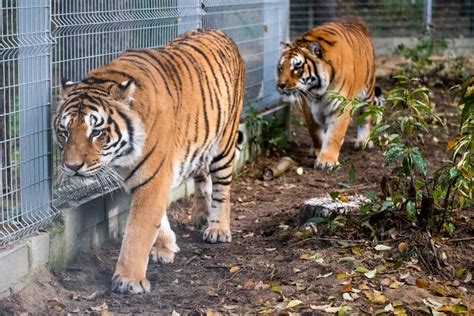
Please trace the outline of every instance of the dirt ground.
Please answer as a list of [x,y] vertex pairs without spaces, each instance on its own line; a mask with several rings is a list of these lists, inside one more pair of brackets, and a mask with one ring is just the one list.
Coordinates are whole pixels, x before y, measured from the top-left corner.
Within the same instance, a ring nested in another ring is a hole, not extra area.
[[[378,226],[386,228],[376,242],[370,236],[370,231],[356,218],[343,219],[344,226],[329,234],[321,224],[304,228],[297,225],[298,210],[305,200],[337,191],[345,195],[380,191],[379,185],[383,172],[383,157],[379,150],[356,151],[352,147],[352,138],[356,135],[354,126],[348,133],[341,155],[341,167],[332,173],[312,169],[312,160],[307,155],[311,140],[300,117],[296,114],[293,120],[292,140],[288,154],[304,172],[300,175],[293,169],[279,178],[269,181],[260,180],[263,169],[280,158],[264,158],[247,164],[242,173],[234,182],[232,192],[232,243],[212,245],[201,241],[201,233],[193,228],[190,218],[191,200],[182,200],[172,204],[169,214],[181,249],[172,264],[149,264],[147,275],[152,285],[151,293],[146,295],[123,295],[110,292],[110,281],[119,252],[120,242],[113,242],[91,253],[79,255],[64,271],[42,272],[38,281],[21,292],[0,302],[1,315],[26,312],[41,313],[141,314],[145,313],[166,314],[239,313],[275,313],[308,312],[325,315],[339,311],[356,314],[418,315],[428,313],[430,308],[448,312],[474,309],[474,284],[469,278],[470,273],[474,273],[474,252],[472,214],[459,214],[462,223],[450,239],[434,239],[434,245],[441,259],[441,270],[437,271],[432,262],[416,255],[420,249],[430,253],[429,244],[415,227],[387,223]],[[445,156],[446,143],[457,127],[456,108],[451,93],[443,86],[433,88],[433,98],[437,110],[448,121],[449,133],[436,132],[426,141],[425,154],[431,166],[439,164]],[[355,168],[356,176],[354,182],[348,182],[348,174],[352,164]],[[385,89],[391,88],[391,81],[382,79],[378,83]],[[392,248],[384,251],[377,251],[374,246],[383,244]],[[400,253],[400,243],[406,243],[408,249]]]

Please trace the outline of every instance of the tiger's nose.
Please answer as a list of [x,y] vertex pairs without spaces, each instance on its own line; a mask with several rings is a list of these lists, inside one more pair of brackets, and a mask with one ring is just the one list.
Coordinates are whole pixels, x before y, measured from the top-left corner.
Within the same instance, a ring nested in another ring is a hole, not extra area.
[[287,84],[285,83],[277,83],[277,90],[279,91],[283,91],[287,89]]
[[65,166],[69,169],[73,171],[77,171],[76,172],[84,165],[84,162],[80,164],[71,164],[65,163]]

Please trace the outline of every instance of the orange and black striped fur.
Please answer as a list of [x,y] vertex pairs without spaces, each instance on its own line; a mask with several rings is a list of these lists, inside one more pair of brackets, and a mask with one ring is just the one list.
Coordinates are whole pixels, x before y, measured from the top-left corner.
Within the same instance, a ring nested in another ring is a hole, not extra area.
[[126,51],[110,63],[92,71],[79,83],[63,82],[62,95],[53,122],[56,136],[63,153],[61,169],[68,179],[83,181],[123,181],[124,187],[132,193],[131,209],[112,283],[112,290],[124,293],[149,292],[150,286],[145,274],[149,258],[171,263],[177,250],[175,234],[171,229],[166,214],[167,199],[171,188],[176,187],[188,177],[194,177],[196,196],[192,217],[196,227],[205,226],[202,239],[211,243],[231,241],[230,220],[230,188],[233,168],[238,154],[238,130],[244,90],[244,65],[235,43],[220,30],[196,30],[185,33],[160,49],[136,49]]
[[[314,168],[326,168],[338,164],[339,153],[350,121],[349,108],[342,114],[338,108],[338,101],[329,99],[328,91],[336,91],[348,99],[358,98],[369,103],[378,102],[375,93],[375,72],[374,53],[368,29],[365,23],[356,18],[334,22],[326,23],[303,34],[292,44],[282,43],[282,53],[278,65],[278,75],[277,90],[292,103],[300,104],[303,110],[304,117],[314,145],[314,153],[317,157]],[[355,146],[360,147],[369,137],[371,121],[367,120],[364,124],[359,126]]]

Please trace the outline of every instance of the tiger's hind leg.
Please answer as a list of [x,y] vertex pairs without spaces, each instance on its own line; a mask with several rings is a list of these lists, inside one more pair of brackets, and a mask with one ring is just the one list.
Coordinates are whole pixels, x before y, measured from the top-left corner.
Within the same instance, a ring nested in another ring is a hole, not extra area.
[[207,219],[211,208],[212,184],[211,177],[208,172],[207,172],[198,176],[194,177],[194,183],[195,189],[194,198],[194,202],[192,210],[192,222],[195,227],[200,230],[200,229],[204,228],[207,223]]
[[[218,155],[211,165],[210,170],[210,174],[212,181],[211,207],[207,219],[208,225],[203,234],[203,240],[211,243],[224,242],[231,242],[230,217],[230,191],[233,173],[232,175],[235,159],[235,147],[231,148],[229,147],[233,145],[228,145],[227,148],[223,149],[223,154]],[[235,142],[230,141],[231,144]]]
[[170,226],[168,218],[165,213],[162,218],[161,223],[156,240],[150,252],[150,259],[154,262],[160,261],[164,263],[172,263],[174,260],[175,253],[180,250],[176,243],[176,236]]

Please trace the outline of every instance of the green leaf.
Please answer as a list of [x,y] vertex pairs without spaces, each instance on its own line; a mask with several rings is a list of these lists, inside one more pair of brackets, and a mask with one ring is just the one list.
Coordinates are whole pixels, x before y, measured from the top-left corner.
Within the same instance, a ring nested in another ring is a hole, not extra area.
[[335,201],[338,200],[339,196],[340,196],[339,192],[330,192],[330,194],[329,192],[330,196],[334,202]]
[[405,156],[402,162],[403,170],[405,174],[407,176],[411,174],[412,170],[412,158],[410,154],[409,154]]
[[422,155],[418,149],[419,148],[414,148],[412,151],[412,155],[413,159],[417,165],[420,171],[425,175],[427,174],[427,166],[425,161]]
[[403,149],[397,146],[398,147],[393,147],[389,149],[389,150],[385,152],[385,161],[386,165],[390,165],[391,164],[399,158],[403,153]]
[[357,169],[355,165],[353,164],[350,165],[349,175],[348,173],[348,178],[349,182],[355,182],[357,177]]
[[366,203],[361,206],[361,212],[365,214],[369,213],[372,209],[373,207],[372,203]]
[[455,167],[451,167],[453,168],[450,168],[449,172],[450,180],[454,179],[457,175],[458,177],[459,172],[457,168]]
[[414,219],[415,217],[415,205],[413,201],[409,200],[407,203],[406,209],[407,211],[407,215],[410,219]]

